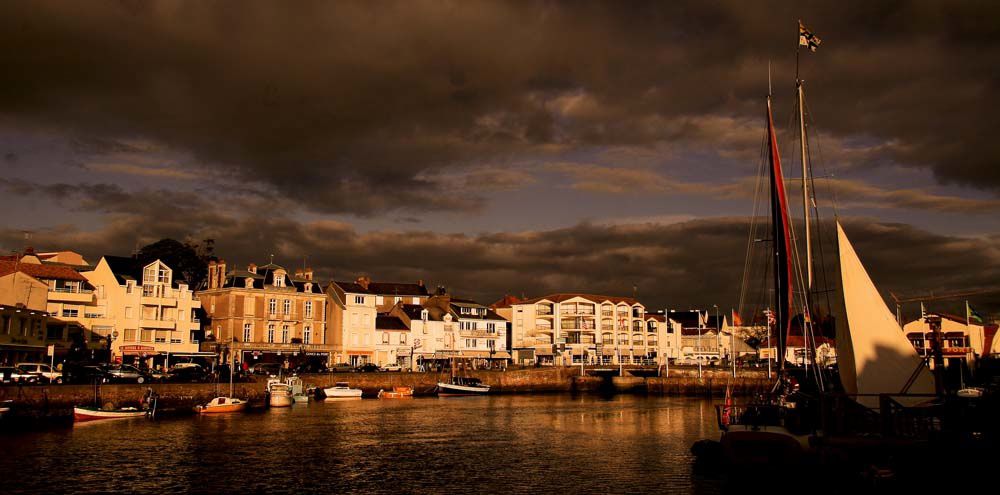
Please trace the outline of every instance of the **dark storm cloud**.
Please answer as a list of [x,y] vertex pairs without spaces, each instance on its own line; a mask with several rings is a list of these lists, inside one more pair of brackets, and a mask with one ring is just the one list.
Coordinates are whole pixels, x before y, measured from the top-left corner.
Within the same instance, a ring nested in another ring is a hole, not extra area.
[[138,137],[190,155],[216,173],[273,190],[315,211],[369,214],[404,208],[440,210],[482,208],[478,194],[456,195],[445,177],[456,167],[549,155],[575,146],[632,145],[705,138],[685,123],[693,115],[759,117],[768,59],[774,59],[777,97],[787,101],[797,18],[802,16],[826,42],[803,60],[812,99],[810,111],[821,127],[837,136],[860,136],[892,144],[880,159],[931,168],[940,179],[1000,190],[999,142],[991,136],[996,127],[998,40],[997,7],[988,3],[858,3],[853,5],[788,3],[454,2],[5,2],[0,9],[0,56],[5,63],[0,90],[0,108],[7,120],[72,136],[83,153],[119,152],[119,140]]
[[[437,233],[422,230],[359,232],[348,224],[326,220],[303,222],[282,216],[262,204],[241,206],[241,211],[256,208],[256,215],[235,215],[197,206],[180,205],[173,214],[152,218],[142,212],[109,214],[104,228],[93,232],[66,225],[35,231],[30,242],[38,249],[73,248],[93,260],[104,254],[127,254],[134,248],[166,237],[194,241],[215,238],[217,253],[233,267],[265,261],[274,253],[278,262],[289,267],[312,266],[321,280],[349,280],[364,273],[378,280],[413,281],[420,279],[447,287],[453,293],[490,303],[505,294],[536,296],[553,292],[590,292],[631,296],[634,286],[640,299],[652,308],[736,308],[741,287],[747,230],[747,218],[702,219],[670,224],[646,223],[622,225],[580,224],[564,229],[474,235]],[[882,293],[919,294],[991,286],[1000,276],[1000,237],[968,238],[935,234],[906,225],[856,218],[847,220],[845,228],[860,256]],[[0,246],[6,251],[23,247],[22,232],[15,228],[0,229]],[[834,277],[831,224],[825,224],[822,237],[826,245],[827,277]],[[750,289],[757,290],[766,282],[753,280]],[[981,303],[986,312],[1000,309]],[[758,301],[746,301],[750,308]]]

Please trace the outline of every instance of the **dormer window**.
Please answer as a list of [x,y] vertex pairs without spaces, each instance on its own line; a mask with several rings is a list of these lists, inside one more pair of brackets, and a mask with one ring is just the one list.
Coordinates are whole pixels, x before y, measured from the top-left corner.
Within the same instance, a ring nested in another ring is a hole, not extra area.
[[421,320],[423,321],[427,321],[429,317],[429,313],[427,309],[423,309],[421,312]]
[[171,281],[171,270],[166,265],[161,262],[157,261],[146,266],[143,271],[143,284],[161,283],[170,285]]
[[252,289],[254,285],[254,279],[248,276],[245,280],[245,288]]
[[304,292],[312,293],[312,283],[305,283],[304,286]]
[[284,274],[282,273],[275,273],[274,276],[274,281],[273,283],[275,287],[284,287],[285,285],[285,281]]

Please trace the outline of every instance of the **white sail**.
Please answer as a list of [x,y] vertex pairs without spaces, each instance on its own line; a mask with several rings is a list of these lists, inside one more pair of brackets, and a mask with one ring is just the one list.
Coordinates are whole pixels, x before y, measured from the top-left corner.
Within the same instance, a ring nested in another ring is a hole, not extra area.
[[[837,221],[840,266],[846,315],[846,325],[838,325],[836,344],[840,374],[845,391],[850,394],[901,393],[911,377],[921,364],[922,360],[904,334],[890,310],[885,304],[847,237],[841,225]],[[914,394],[934,393],[933,377],[924,366],[920,373],[906,392]]]

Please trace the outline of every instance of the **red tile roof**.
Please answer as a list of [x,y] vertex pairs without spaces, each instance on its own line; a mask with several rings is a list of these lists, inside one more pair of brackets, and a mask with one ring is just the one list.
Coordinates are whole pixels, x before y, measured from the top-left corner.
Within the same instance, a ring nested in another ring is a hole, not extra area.
[[495,302],[489,306],[492,309],[497,309],[508,308],[515,304],[519,303],[523,300],[515,296],[509,295],[505,295],[503,298]]
[[556,302],[562,302],[574,298],[581,298],[586,299],[592,302],[599,303],[607,301],[617,304],[623,302],[630,305],[638,304],[639,302],[633,298],[601,295],[582,293],[557,293],[521,301],[516,304],[533,304],[545,300]]
[[4,276],[14,272],[19,271],[38,279],[53,279],[57,280],[88,281],[85,277],[75,270],[66,266],[28,263],[17,263],[13,261],[0,261],[0,276]]

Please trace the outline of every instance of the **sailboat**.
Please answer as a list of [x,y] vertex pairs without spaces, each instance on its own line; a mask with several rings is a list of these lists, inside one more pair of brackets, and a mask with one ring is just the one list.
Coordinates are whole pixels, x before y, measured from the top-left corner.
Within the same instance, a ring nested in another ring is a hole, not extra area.
[[247,408],[249,402],[234,397],[234,388],[233,373],[234,363],[230,364],[230,394],[227,396],[218,396],[214,398],[207,404],[196,406],[195,410],[200,414],[216,414],[240,412]]
[[[802,165],[805,268],[799,266],[789,209],[770,96],[767,97],[766,142],[770,205],[770,270],[773,275],[773,321],[768,324],[777,338],[778,374],[771,393],[745,406],[735,406],[729,403],[717,407],[717,415],[722,433],[721,446],[724,457],[734,463],[795,462],[810,445],[810,437],[822,434],[816,397],[810,397],[798,390],[786,365],[786,348],[793,320],[799,321],[808,354],[812,332],[809,307],[813,288],[813,263],[810,221],[810,203],[815,210],[815,202],[808,192],[810,174],[806,142],[803,81],[796,75]],[[838,321],[835,341],[839,374],[843,392],[864,406],[873,407],[880,395],[891,394],[899,405],[910,405],[925,400],[934,390],[934,384],[922,359],[907,339],[861,262],[838,218],[836,223],[840,289],[845,313]],[[823,374],[817,369],[818,392],[824,392]],[[800,45],[805,28],[800,24]]]

